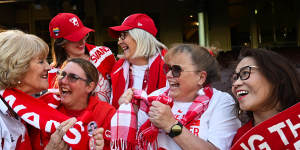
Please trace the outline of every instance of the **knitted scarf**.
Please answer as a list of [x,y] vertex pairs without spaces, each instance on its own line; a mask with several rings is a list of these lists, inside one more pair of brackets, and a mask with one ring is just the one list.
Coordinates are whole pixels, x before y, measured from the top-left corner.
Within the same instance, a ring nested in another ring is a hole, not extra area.
[[[168,96],[169,90],[159,95],[155,96],[148,96],[146,92],[141,90],[135,90],[133,98],[132,103],[128,104],[122,104],[119,108],[114,116],[111,121],[111,129],[112,133],[111,140],[111,149],[116,150],[130,149],[131,150],[135,149],[135,146],[138,145],[140,149],[147,149],[148,144],[151,144],[153,148],[157,149],[157,143],[156,141],[158,133],[158,128],[156,127],[148,120],[141,126],[138,132],[138,136],[136,138],[136,132],[137,128],[136,123],[136,113],[134,112],[132,104],[137,104],[140,106],[139,109],[148,113],[150,107],[152,102],[156,100],[164,104],[168,105],[172,107],[173,105],[173,99]],[[194,100],[187,113],[185,117],[179,121],[186,127],[188,128],[192,125],[190,123],[194,120],[198,120],[207,108],[209,101],[213,94],[213,90],[210,86],[206,86],[198,92],[199,96]]]
[[[192,122],[198,120],[206,110],[208,107],[209,101],[211,98],[213,94],[213,92],[212,88],[208,85],[209,86],[206,86],[198,92],[198,95],[192,103],[187,112],[181,120],[177,120],[180,122],[187,128],[189,129],[192,124]],[[139,149],[143,149],[146,150],[149,145],[154,149],[158,149],[157,137],[159,132],[159,129],[152,124],[149,119],[140,127],[140,128],[138,132],[138,138],[137,136]],[[143,107],[139,108],[147,113],[148,113],[152,102],[153,100],[159,101],[164,104],[168,105],[172,108],[174,101],[173,99],[168,96],[169,90],[167,90],[167,91],[158,96],[152,96],[148,97],[148,100],[146,100],[146,105],[140,105]],[[146,98],[140,97],[138,97],[144,99]]]
[[[129,83],[129,70],[130,64],[127,60],[123,59],[121,59],[117,61],[117,62],[114,66],[111,73],[112,93],[111,99],[110,103],[116,108],[120,107],[119,106],[118,101],[121,95],[128,89]],[[156,55],[149,58],[149,64],[150,68],[149,69],[149,73],[148,77],[149,77],[147,84],[147,94],[149,94],[158,89],[162,88],[166,86],[166,76],[163,70],[163,66],[164,62],[161,58],[165,55],[166,51],[164,48],[162,51],[161,49],[161,56],[157,53]]]
[[[5,100],[10,106],[20,117],[24,121],[30,125],[36,128],[48,133],[52,133],[56,130],[60,123],[70,118],[55,109],[50,107],[45,103],[40,100],[33,97],[19,90],[12,88],[14,89],[6,89],[1,91],[2,96]],[[81,117],[76,119],[79,121],[77,121],[72,128],[71,127],[63,137],[63,140],[74,150],[78,150],[83,148],[81,147],[88,147],[88,142],[89,138],[87,138],[88,134],[86,128],[87,123],[90,121],[91,115],[88,111]],[[51,105],[55,106],[56,101],[54,97],[54,101]],[[46,95],[47,97],[50,95]]]

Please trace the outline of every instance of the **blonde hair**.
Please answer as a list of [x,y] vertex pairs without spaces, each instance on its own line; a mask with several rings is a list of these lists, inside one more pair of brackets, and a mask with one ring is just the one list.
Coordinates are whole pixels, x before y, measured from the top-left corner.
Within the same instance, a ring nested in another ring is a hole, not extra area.
[[36,36],[31,34],[27,34],[21,31],[17,30],[9,30],[0,33],[0,89],[16,87],[18,82],[24,75],[28,70],[31,60],[35,57],[40,56],[46,58],[49,52],[49,48],[47,44],[43,40]]
[[138,28],[134,28],[134,29],[128,31],[130,35],[136,42],[137,46],[136,45],[136,50],[132,57],[132,58],[143,57],[149,58],[149,57],[153,56],[162,49],[167,49],[167,47],[156,39],[154,36],[147,32],[143,30]]

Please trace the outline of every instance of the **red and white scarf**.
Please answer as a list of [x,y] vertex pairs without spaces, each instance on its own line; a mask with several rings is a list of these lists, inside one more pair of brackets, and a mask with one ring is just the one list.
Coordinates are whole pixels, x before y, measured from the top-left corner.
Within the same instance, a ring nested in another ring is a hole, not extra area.
[[[149,144],[155,149],[158,149],[157,142],[156,141],[159,129],[156,127],[148,120],[141,126],[138,132],[138,136],[136,137],[136,115],[134,111],[131,103],[127,105],[122,104],[115,115],[112,119],[111,123],[112,135],[111,140],[114,141],[111,145],[111,149],[119,150],[120,149],[134,149],[133,144],[138,145],[139,149],[146,149]],[[213,90],[210,86],[206,86],[200,91],[204,91],[197,94],[199,94],[193,102],[189,108],[187,113],[180,121],[185,127],[189,128],[192,124],[189,124],[194,120],[198,120],[208,107],[209,101],[213,94]],[[147,113],[148,113],[150,107],[152,102],[153,101],[157,100],[167,105],[173,106],[173,99],[168,96],[169,90],[157,96],[147,96],[146,92],[141,90],[135,90],[132,102],[139,105],[140,107],[139,109]],[[135,143],[131,142],[135,137],[137,141]],[[131,143],[131,147],[125,144]],[[123,145],[118,143],[125,143]]]
[[[6,89],[3,91],[2,89],[1,93],[5,100],[10,106],[18,115],[24,121],[30,125],[45,132],[52,133],[56,130],[60,123],[70,118],[55,109],[50,107],[45,103],[40,100],[33,97],[19,90],[15,89]],[[77,121],[72,128],[71,127],[63,137],[63,139],[73,150],[82,149],[82,147],[88,147],[88,142],[89,138],[87,138],[88,134],[85,126],[89,121],[92,115],[88,112],[81,116],[83,117],[77,118]],[[55,103],[57,102],[53,102],[53,104]]]
[[[112,91],[111,99],[110,103],[116,108],[120,107],[119,106],[118,101],[121,95],[128,89],[129,83],[129,69],[130,65],[128,61],[124,59],[121,59],[117,61],[117,62],[114,66],[111,73]],[[161,50],[161,57],[159,53],[149,59],[149,64],[150,68],[149,69],[149,73],[148,77],[149,77],[147,84],[147,94],[149,94],[158,89],[162,88],[166,86],[166,76],[163,70],[163,66],[164,62],[161,58],[165,55],[166,51],[165,49]]]

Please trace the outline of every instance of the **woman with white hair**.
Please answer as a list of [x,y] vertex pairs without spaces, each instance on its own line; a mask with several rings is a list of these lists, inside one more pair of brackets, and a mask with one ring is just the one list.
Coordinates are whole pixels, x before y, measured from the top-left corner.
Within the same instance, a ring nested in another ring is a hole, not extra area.
[[150,17],[145,14],[137,13],[138,14],[133,14],[127,17],[120,26],[110,27],[109,30],[110,35],[114,38],[118,38],[118,44],[124,52],[124,58],[122,58],[115,64],[111,73],[112,89],[111,101],[112,105],[118,108],[119,106],[118,101],[120,97],[126,89],[131,88],[145,90],[149,94],[154,91],[158,89],[166,86],[166,76],[162,69],[164,64],[163,57],[166,52],[166,46],[160,42],[155,38],[157,31],[154,22]]

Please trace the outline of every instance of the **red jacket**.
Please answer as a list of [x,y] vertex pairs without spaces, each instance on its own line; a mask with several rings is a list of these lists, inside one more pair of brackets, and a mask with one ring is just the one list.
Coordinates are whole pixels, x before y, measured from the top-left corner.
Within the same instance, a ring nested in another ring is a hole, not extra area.
[[[89,100],[89,103],[86,109],[80,113],[79,117],[87,111],[89,111],[92,113],[91,117],[93,118],[89,119],[96,122],[98,127],[100,127],[104,128],[103,136],[105,141],[104,150],[109,150],[110,148],[110,121],[115,112],[116,111],[114,107],[107,103],[99,100],[97,96],[91,96]],[[32,127],[29,130],[29,132],[33,149],[38,150],[42,150],[48,144],[51,135],[47,133],[43,133],[39,130]],[[70,117],[75,117],[73,116],[68,115],[68,112],[63,105],[59,104],[61,105],[56,109],[58,110],[64,114],[65,114]],[[48,99],[43,99],[47,104],[48,102],[47,103]],[[84,149],[90,149],[87,147],[85,148],[81,148]],[[86,130],[88,130],[87,127]],[[85,137],[88,138],[90,137]]]
[[[126,86],[126,83],[128,79],[129,66],[129,62],[125,59],[121,59],[117,61],[117,62],[114,66],[111,73],[112,91],[111,100],[111,104],[116,108],[120,107],[119,106],[118,101],[120,97],[125,91],[128,87],[128,83]],[[163,70],[163,66],[164,62],[159,54],[149,59],[154,59],[153,62],[150,62],[149,77],[147,88],[147,94],[149,94],[154,91],[161,88],[166,86],[166,76]],[[161,52],[164,57],[166,50],[164,50],[164,48]]]

